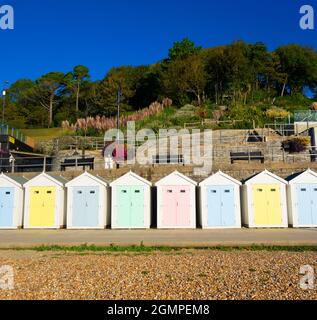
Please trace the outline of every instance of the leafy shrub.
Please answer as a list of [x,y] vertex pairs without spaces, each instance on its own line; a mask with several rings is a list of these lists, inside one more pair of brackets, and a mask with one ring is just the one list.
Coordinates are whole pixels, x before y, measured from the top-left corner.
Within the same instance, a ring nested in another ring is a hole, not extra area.
[[289,152],[290,153],[298,153],[306,151],[306,150],[310,143],[310,139],[307,137],[295,137],[297,138],[290,139],[282,143],[282,146],[284,150]]
[[265,113],[268,118],[285,118],[289,116],[290,114],[289,112],[282,108],[275,107],[271,107],[273,108],[268,109]]

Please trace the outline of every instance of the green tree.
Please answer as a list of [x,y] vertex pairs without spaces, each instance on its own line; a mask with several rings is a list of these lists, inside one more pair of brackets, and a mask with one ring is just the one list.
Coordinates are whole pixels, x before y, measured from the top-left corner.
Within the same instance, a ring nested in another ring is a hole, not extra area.
[[199,54],[195,54],[191,56],[189,56],[185,59],[175,61],[170,63],[166,71],[163,76],[163,83],[165,90],[166,95],[170,97],[177,102],[181,102],[183,98],[188,98],[192,95],[194,96],[198,104],[201,105],[204,99],[204,94],[207,81],[206,78],[205,65],[201,55]]
[[186,58],[201,51],[203,47],[196,47],[194,43],[190,40],[187,38],[185,38],[179,42],[175,42],[172,47],[169,51],[169,60],[173,61]]
[[85,81],[87,81],[90,77],[88,68],[82,65],[78,65],[73,68],[73,71],[66,75],[65,80],[66,85],[68,89],[69,89],[74,93],[75,97],[75,108],[77,114],[79,111],[79,102],[81,86],[83,85]]
[[36,80],[35,85],[28,93],[28,98],[34,101],[39,103],[48,113],[48,126],[51,127],[53,123],[53,114],[54,106],[56,103],[56,99],[60,94],[61,90],[65,87],[65,74],[60,72],[52,72],[43,76]]
[[277,71],[284,76],[284,81],[278,83],[281,87],[281,95],[282,97],[285,93],[286,88],[291,96],[294,93],[302,93],[304,88],[308,87],[312,90],[316,89],[317,83],[317,53],[314,49],[300,46],[301,45],[289,45],[278,48],[274,53],[275,58]]

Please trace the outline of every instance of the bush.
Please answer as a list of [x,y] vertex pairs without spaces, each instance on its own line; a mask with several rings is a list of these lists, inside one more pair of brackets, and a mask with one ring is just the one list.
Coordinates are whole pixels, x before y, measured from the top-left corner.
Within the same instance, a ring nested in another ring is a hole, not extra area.
[[290,114],[289,112],[282,108],[274,107],[272,107],[265,112],[267,117],[270,118],[285,118],[289,116]]
[[290,153],[298,153],[306,151],[306,150],[310,143],[310,139],[307,137],[297,137],[283,142],[282,146],[284,150],[289,152]]

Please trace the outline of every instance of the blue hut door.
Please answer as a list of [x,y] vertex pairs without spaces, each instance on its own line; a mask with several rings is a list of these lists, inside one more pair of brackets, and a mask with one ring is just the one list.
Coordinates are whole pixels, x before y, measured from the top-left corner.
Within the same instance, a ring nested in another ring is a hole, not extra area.
[[99,224],[99,187],[95,186],[97,187],[86,187],[85,189],[86,193],[85,197],[86,203],[85,202],[86,208],[86,213],[85,211],[86,219],[86,226],[89,227],[97,227]]
[[222,187],[221,192],[222,198],[221,196],[222,206],[221,214],[222,216],[222,226],[226,226],[228,227],[236,225],[235,212],[234,189],[234,186],[224,186],[226,187]]
[[297,204],[298,216],[298,223],[301,225],[310,225],[317,224],[317,185],[306,184],[302,184],[302,185],[297,186],[297,194],[298,200]]
[[86,222],[86,216],[85,195],[85,188],[83,187],[74,187],[73,192],[73,198],[72,219],[72,225],[75,227],[84,227]]
[[308,225],[312,223],[311,218],[311,202],[310,185],[306,185],[302,184],[304,185],[300,185],[297,187],[298,207],[298,223],[302,225]]
[[207,188],[207,197],[208,219],[208,226],[211,227],[215,227],[222,226],[221,207],[221,187],[213,186]]
[[99,224],[99,187],[74,187],[73,194],[73,227],[97,227]]
[[0,227],[9,227],[13,226],[13,219],[14,199],[14,188],[0,188]]
[[234,192],[234,186],[212,186],[207,188],[207,192],[208,222],[208,227],[229,227],[235,225],[235,215]]
[[317,184],[313,185],[311,190],[312,198],[312,223],[313,225],[317,225]]

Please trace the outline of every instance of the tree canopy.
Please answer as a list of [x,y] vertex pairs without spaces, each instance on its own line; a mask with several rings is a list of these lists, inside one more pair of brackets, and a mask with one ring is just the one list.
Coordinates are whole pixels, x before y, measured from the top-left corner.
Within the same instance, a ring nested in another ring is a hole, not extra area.
[[259,98],[270,102],[280,96],[291,97],[302,94],[306,90],[317,93],[317,50],[295,44],[282,46],[272,52],[261,42],[250,44],[240,41],[227,45],[209,48],[204,48],[197,46],[187,38],[174,43],[166,58],[152,65],[130,66],[121,66],[110,69],[102,80],[92,81],[90,77],[90,69],[80,64],[67,73],[53,71],[34,80],[21,79],[12,84],[8,91],[6,114],[6,118],[9,123],[18,127],[57,126],[64,120],[75,121],[78,117],[87,116],[114,116],[116,112],[115,104],[117,89],[120,84],[122,91],[122,112],[130,112],[139,110],[148,106],[153,102],[157,100],[161,101],[167,97],[173,100],[173,106],[178,107],[188,103],[199,106],[209,103],[217,105],[224,104],[231,108],[241,105],[255,104]]

